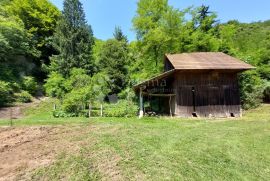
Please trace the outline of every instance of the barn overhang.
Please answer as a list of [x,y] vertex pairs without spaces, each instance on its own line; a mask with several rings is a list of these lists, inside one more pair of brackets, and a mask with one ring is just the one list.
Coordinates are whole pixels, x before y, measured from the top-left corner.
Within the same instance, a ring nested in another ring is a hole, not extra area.
[[177,71],[175,70],[171,70],[166,72],[165,72],[154,77],[150,79],[144,81],[134,86],[133,85],[133,90],[134,88],[135,92],[137,92],[141,89],[143,89],[143,90],[147,88],[148,87],[156,87],[160,86],[164,84],[164,82],[168,77],[173,76],[173,74]]

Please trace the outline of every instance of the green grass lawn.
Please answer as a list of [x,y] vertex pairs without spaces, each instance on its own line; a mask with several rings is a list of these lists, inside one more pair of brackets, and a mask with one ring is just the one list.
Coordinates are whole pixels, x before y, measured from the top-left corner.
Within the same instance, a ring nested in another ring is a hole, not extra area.
[[[64,118],[58,119],[52,118],[49,110],[43,112],[45,105],[40,106],[26,111],[29,116],[26,118],[15,122],[15,126],[62,124],[70,126],[79,126],[79,130],[84,133],[71,138],[66,138],[75,143],[80,142],[84,143],[80,148],[81,151],[75,154],[66,152],[60,153],[58,159],[50,166],[36,170],[32,179],[37,180],[43,179],[50,180],[56,180],[65,178],[71,180],[97,180],[101,179],[108,180],[270,180],[270,105],[264,105],[259,108],[246,112],[242,118],[232,119],[184,119],[150,118],[139,119],[135,118],[98,118],[94,119],[82,118]],[[7,121],[1,121],[0,125],[7,125]],[[38,113],[32,114],[36,110],[40,110]]]

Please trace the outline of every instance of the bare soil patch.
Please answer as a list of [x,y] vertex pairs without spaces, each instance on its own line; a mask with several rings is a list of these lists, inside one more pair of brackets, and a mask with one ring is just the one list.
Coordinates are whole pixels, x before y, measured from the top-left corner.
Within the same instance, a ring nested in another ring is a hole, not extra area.
[[80,142],[76,142],[76,145],[68,140],[76,135],[81,133],[75,128],[60,126],[55,127],[23,127],[17,128],[8,127],[0,128],[0,180],[28,180],[31,173],[34,169],[51,164],[59,153],[67,151],[68,152],[76,152],[80,147]]

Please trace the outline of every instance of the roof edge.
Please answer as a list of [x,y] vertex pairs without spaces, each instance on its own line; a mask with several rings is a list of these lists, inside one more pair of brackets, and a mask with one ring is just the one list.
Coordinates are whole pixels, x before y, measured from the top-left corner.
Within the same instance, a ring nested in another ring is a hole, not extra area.
[[175,69],[171,69],[173,70],[170,70],[161,74],[158,75],[142,82],[133,86],[134,91],[135,90],[139,88],[145,84],[151,81],[158,80],[166,77],[172,74],[177,70]]

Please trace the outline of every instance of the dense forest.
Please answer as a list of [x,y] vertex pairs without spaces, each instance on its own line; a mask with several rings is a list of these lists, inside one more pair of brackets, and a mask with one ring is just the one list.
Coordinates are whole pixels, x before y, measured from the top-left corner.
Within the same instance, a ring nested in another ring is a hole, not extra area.
[[[85,107],[99,103],[108,102],[118,97],[121,103],[117,110],[120,115],[126,115],[131,111],[136,110],[135,96],[131,86],[135,84],[162,72],[164,54],[169,53],[196,52],[223,52],[238,58],[258,68],[239,75],[239,82],[241,90],[241,97],[243,108],[247,109],[259,106],[262,101],[269,101],[270,97],[270,20],[263,22],[243,23],[233,20],[226,23],[220,23],[217,14],[208,6],[195,7],[179,10],[169,5],[167,0],[138,0],[136,15],[132,20],[133,24],[133,29],[137,36],[137,41],[129,41],[121,28],[116,26],[111,39],[105,41],[97,39],[94,35],[91,26],[86,20],[82,5],[79,0],[65,0],[62,12],[47,0],[0,0],[0,106],[6,106],[16,102],[30,102],[32,96],[39,96],[46,95],[58,98],[61,103],[63,112],[78,115]],[[127,105],[130,109],[126,110]]]

